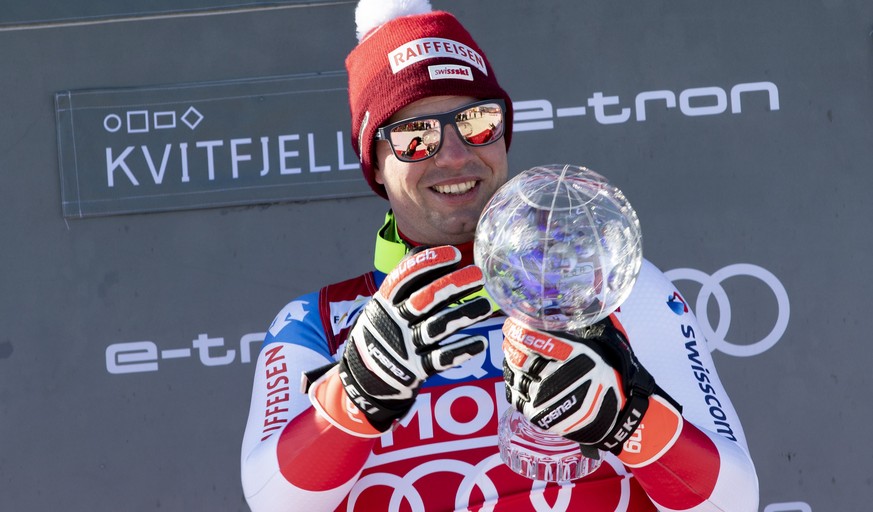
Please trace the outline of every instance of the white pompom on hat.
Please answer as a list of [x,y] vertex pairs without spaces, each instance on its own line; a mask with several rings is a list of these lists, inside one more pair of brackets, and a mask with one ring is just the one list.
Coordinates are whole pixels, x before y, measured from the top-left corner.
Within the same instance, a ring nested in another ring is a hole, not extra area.
[[433,11],[429,0],[398,0],[394,1],[378,0],[361,0],[356,8],[355,15],[358,42],[362,41],[371,31],[398,17],[423,14]]
[[364,176],[371,188],[383,198],[388,198],[383,186],[374,181],[374,139],[377,128],[385,123],[396,112],[411,103],[426,97],[442,95],[469,96],[480,99],[503,99],[507,106],[505,142],[508,149],[511,140],[512,106],[509,96],[500,85],[484,53],[469,33],[453,15],[442,11],[433,11],[428,0],[360,0],[355,14],[359,44],[351,51],[346,60],[352,125],[351,144],[359,158]]

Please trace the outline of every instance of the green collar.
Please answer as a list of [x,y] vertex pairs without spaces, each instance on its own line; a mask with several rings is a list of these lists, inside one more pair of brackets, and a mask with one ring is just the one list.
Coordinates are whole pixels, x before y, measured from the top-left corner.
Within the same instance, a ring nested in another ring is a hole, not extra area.
[[411,248],[400,238],[392,211],[390,209],[386,214],[384,223],[377,233],[374,262],[375,268],[381,272],[388,274],[400,261],[407,253]]

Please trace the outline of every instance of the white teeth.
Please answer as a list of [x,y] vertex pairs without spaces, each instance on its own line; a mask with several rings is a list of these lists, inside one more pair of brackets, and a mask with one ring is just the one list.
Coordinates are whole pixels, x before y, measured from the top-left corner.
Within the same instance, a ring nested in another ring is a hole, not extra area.
[[475,181],[470,181],[458,184],[446,185],[436,185],[433,187],[437,192],[445,194],[461,194],[465,193],[470,190],[475,186]]

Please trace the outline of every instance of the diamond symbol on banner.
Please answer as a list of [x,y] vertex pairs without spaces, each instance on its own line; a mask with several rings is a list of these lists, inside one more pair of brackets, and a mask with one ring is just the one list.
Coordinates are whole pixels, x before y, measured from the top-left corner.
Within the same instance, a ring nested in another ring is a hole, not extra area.
[[190,129],[194,130],[200,123],[204,117],[199,111],[192,106],[182,115],[181,119]]

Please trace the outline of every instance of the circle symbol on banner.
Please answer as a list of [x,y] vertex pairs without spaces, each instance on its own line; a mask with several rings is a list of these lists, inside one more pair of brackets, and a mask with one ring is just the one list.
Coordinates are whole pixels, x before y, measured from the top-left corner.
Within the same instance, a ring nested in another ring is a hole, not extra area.
[[[729,355],[740,357],[749,357],[758,355],[773,347],[781,338],[787,328],[790,315],[790,305],[787,291],[776,276],[764,268],[751,264],[740,263],[727,266],[710,275],[696,269],[682,268],[668,271],[664,273],[671,281],[688,280],[702,284],[695,306],[695,312],[709,345],[711,351],[718,350]],[[750,344],[738,344],[727,341],[726,337],[731,321],[731,307],[730,300],[721,284],[726,278],[745,276],[757,278],[769,287],[777,300],[777,318],[771,331],[762,339]],[[717,325],[713,327],[708,315],[707,307],[710,297],[714,297],[719,308],[719,317]]]
[[103,125],[105,130],[109,132],[114,133],[120,129],[122,125],[122,121],[120,117],[116,114],[108,114],[104,119]]

